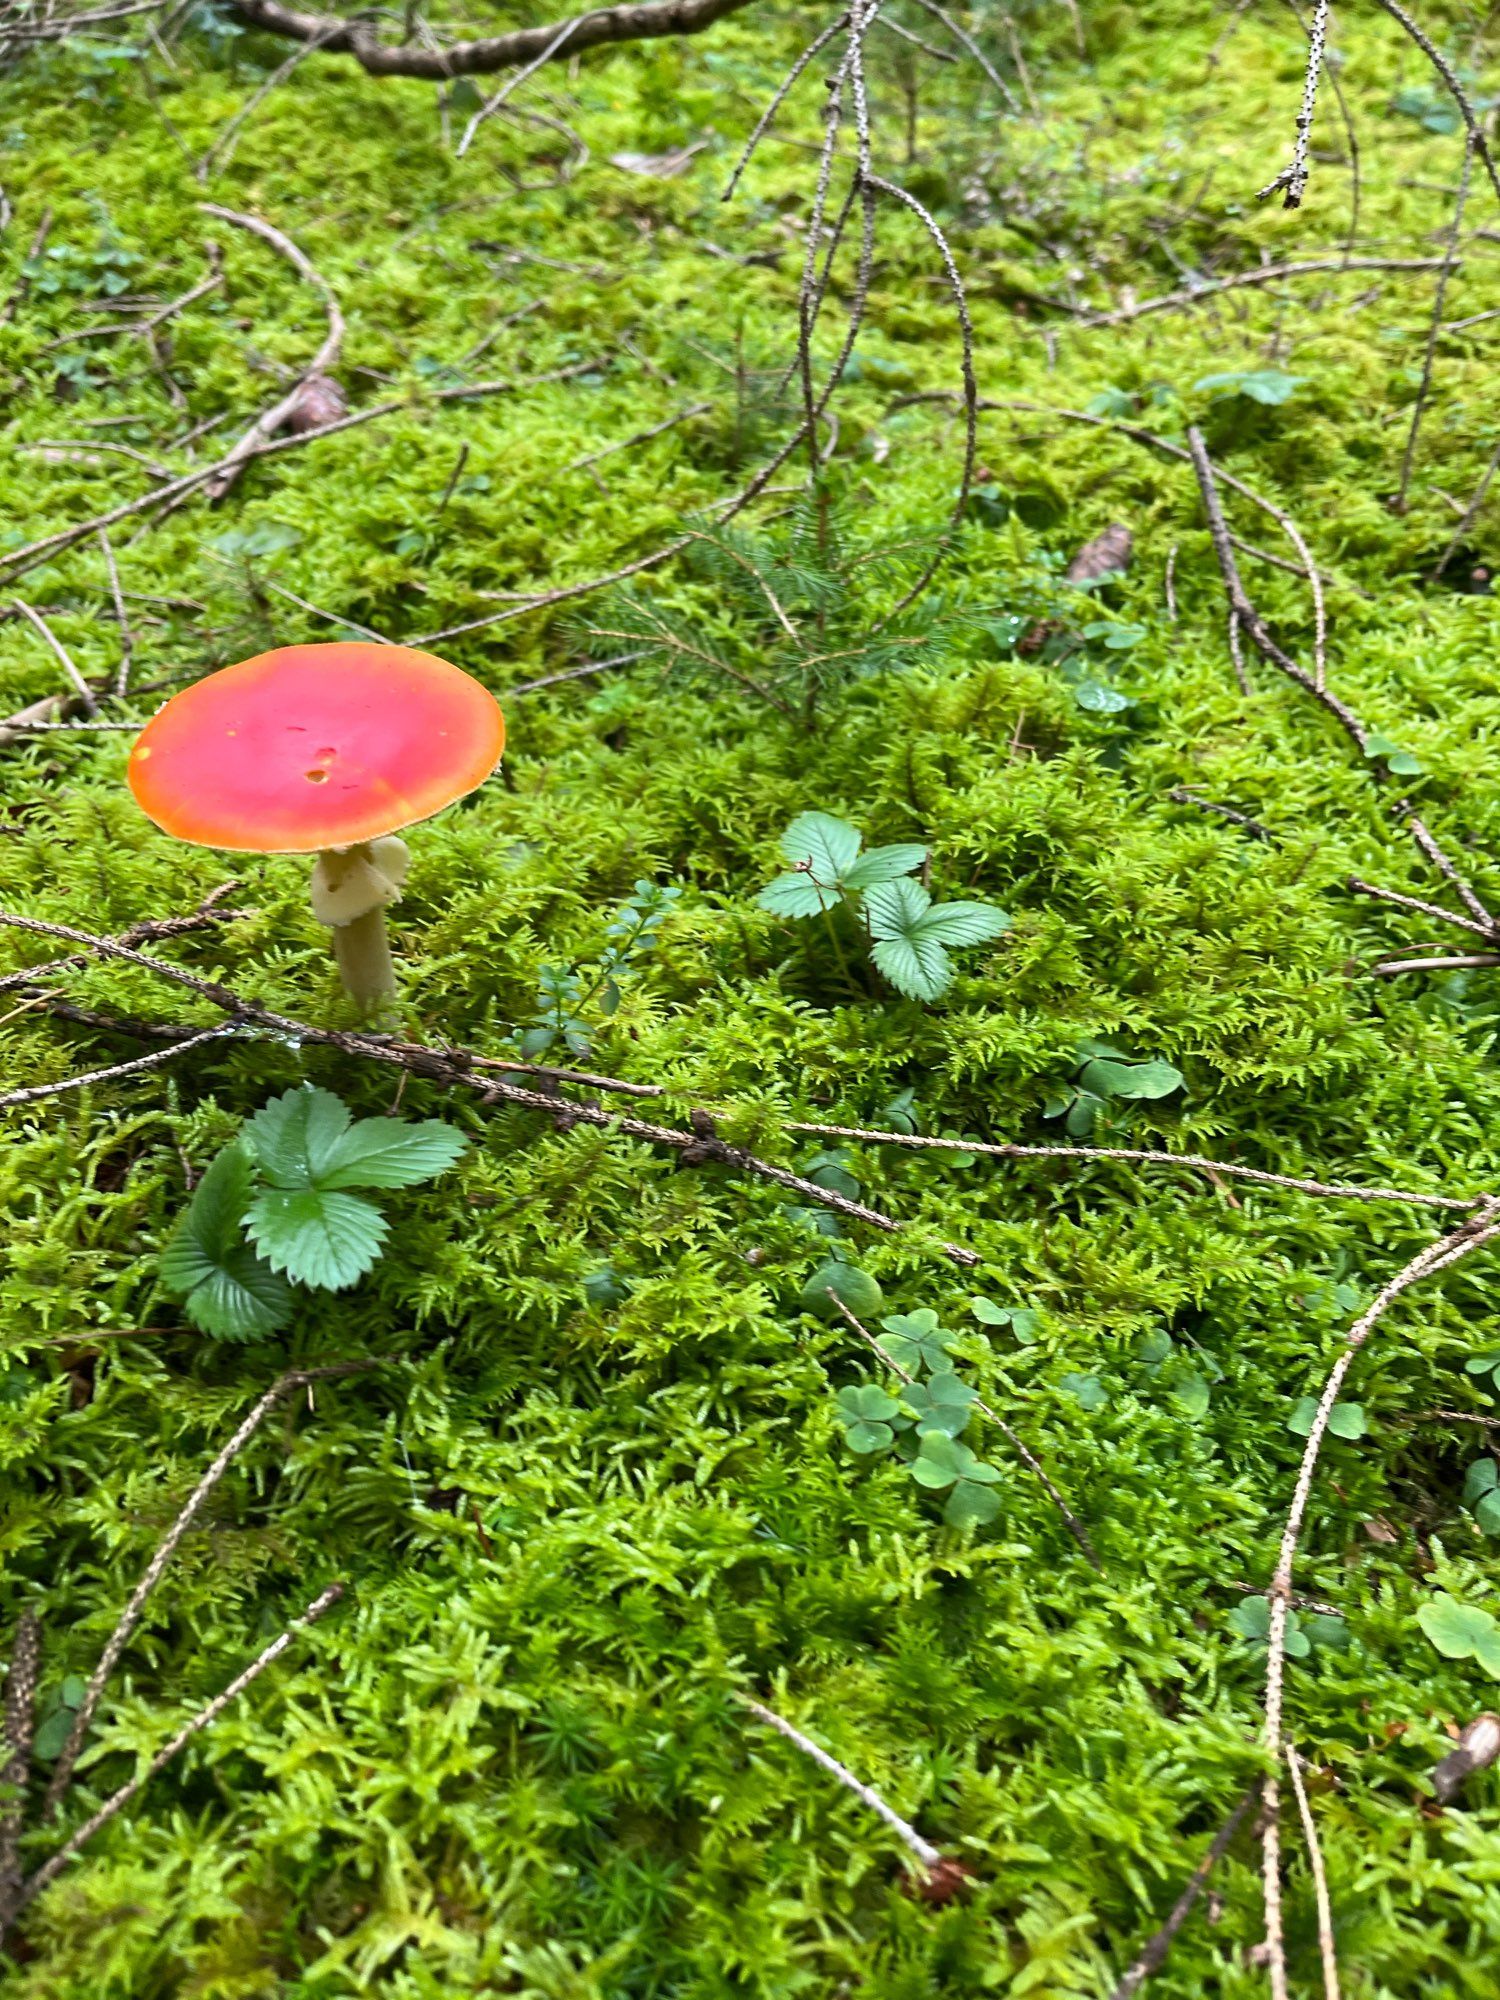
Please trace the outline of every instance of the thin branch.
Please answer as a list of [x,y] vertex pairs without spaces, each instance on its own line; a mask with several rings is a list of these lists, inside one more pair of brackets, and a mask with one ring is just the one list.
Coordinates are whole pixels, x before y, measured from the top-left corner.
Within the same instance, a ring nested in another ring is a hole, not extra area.
[[595,464],[605,458],[653,438],[696,416],[710,411],[714,405],[708,402],[699,402],[685,407],[650,428],[638,432],[625,439],[605,446],[572,462],[562,469],[563,474],[579,471]]
[[1481,923],[1472,917],[1465,917],[1431,901],[1369,883],[1358,877],[1349,877],[1345,886],[1352,892],[1413,910],[1484,937],[1494,938],[1494,926]]
[[571,41],[579,25],[578,21],[570,20],[563,23],[550,40],[534,57],[508,79],[493,96],[481,104],[471,116],[455,150],[456,157],[461,158],[466,154],[480,127],[503,106],[513,91],[547,62],[560,54]]
[[111,1082],[129,1075],[159,1068],[193,1048],[231,1036],[236,1032],[232,1026],[217,1026],[194,1035],[167,1048],[117,1064],[93,1070],[54,1082],[19,1088],[0,1093],[0,1109],[54,1096],[102,1082]]
[[1000,1158],[1083,1158],[1172,1166],[1200,1172],[1212,1172],[1294,1192],[1364,1201],[1389,1201],[1442,1209],[1471,1210],[1481,1206],[1491,1198],[1485,1195],[1462,1198],[1293,1177],[1194,1154],[1181,1154],[1163,1150],[1106,1148],[1059,1145],[1036,1146],[931,1137],[885,1130],[791,1120],[784,1126],[785,1131],[866,1141],[915,1149],[933,1149]]
[[1291,1780],[1302,1825],[1314,1887],[1325,2000],[1341,2000],[1336,1949],[1326,1874],[1315,1822],[1301,1771],[1301,1758],[1289,1739],[1283,1746],[1288,1773]]
[[227,168],[231,161],[243,126],[265,100],[290,77],[303,61],[327,44],[346,24],[337,20],[330,20],[327,32],[310,40],[298,48],[272,72],[250,98],[236,111],[198,161],[193,171],[200,184],[205,183],[216,166]]
[[137,1625],[145,1606],[180,1543],[233,1462],[257,1430],[263,1419],[287,1393],[316,1381],[339,1377],[380,1365],[379,1361],[362,1361],[291,1371],[283,1375],[261,1396],[203,1474],[160,1543],[125,1606],[92,1674],[68,1737],[54,1767],[43,1802],[42,1820],[50,1818],[67,1790],[79,1754],[109,1678]]
[[780,1734],[831,1775],[891,1828],[929,1873],[937,1869],[944,1859],[942,1851],[927,1841],[872,1788],[861,1781],[845,1766],[773,1710],[738,1690],[732,1690],[733,1698],[765,1724]]
[[115,1817],[179,1752],[195,1736],[211,1725],[292,1643],[299,1633],[320,1619],[344,1595],[345,1585],[337,1582],[326,1589],[218,1695],[177,1732],[140,1773],[117,1790],[20,1887],[10,1913],[14,1918],[59,1876],[91,1838]]
[[765,107],[744,146],[720,198],[724,203],[732,198],[741,178],[777,111],[789,95],[805,69],[837,35],[845,30],[849,23],[849,13],[845,12],[829,23],[799,55]]
[[1021,116],[1021,105],[1003,78],[986,56],[980,46],[950,14],[934,0],[915,0],[915,4],[942,23],[944,27],[969,53],[1013,113]]
[[[401,1069],[443,1085],[482,1092],[481,1103],[499,1103],[543,1113],[565,1130],[579,1123],[676,1151],[683,1165],[697,1166],[712,1162],[788,1189],[804,1199],[887,1233],[902,1234],[905,1226],[893,1218],[719,1139],[706,1113],[697,1114],[694,1130],[682,1130],[620,1115],[594,1104],[573,1102],[480,1075],[452,1053],[299,1021],[246,999],[227,986],[121,944],[118,940],[0,909],[0,924],[79,945],[139,966],[200,995],[234,1019]],[[975,1268],[981,1261],[975,1252],[950,1242],[941,1244],[943,1254],[962,1268]]]
[[280,431],[294,412],[308,382],[329,373],[338,364],[345,334],[344,316],[335,293],[299,247],[279,229],[260,218],[206,202],[198,204],[204,212],[246,230],[271,246],[322,299],[327,321],[326,337],[291,389],[253,422],[230,450],[207,482],[207,495],[213,502],[223,498],[236,481],[245,459]]
[[1470,144],[1482,161],[1496,197],[1500,201],[1500,177],[1482,128],[1457,73],[1418,24],[1396,0],[1378,0],[1378,4],[1397,21],[1431,63],[1456,103],[1466,128]]
[[100,528],[99,539],[106,564],[112,599],[121,641],[121,655],[113,688],[114,699],[123,699],[128,691],[134,641],[121,589],[116,560],[107,529]]
[[1391,505],[1396,514],[1405,513],[1418,438],[1431,389],[1437,342],[1441,328],[1447,289],[1456,259],[1470,184],[1474,147],[1472,133],[1465,149],[1453,220],[1444,257],[1437,278],[1421,373],[1403,453],[1397,493]]
[[1442,555],[1428,573],[1427,580],[1430,585],[1441,579],[1476,519],[1497,469],[1500,469],[1500,439],[1497,439],[1473,494],[1458,523]]
[[1268,1595],[1270,1602],[1263,1743],[1272,1763],[1265,1790],[1266,1805],[1262,1862],[1267,1931],[1266,1951],[1274,2000],[1288,2000],[1281,1909],[1279,1802],[1279,1766],[1283,1743],[1282,1715],[1287,1619],[1296,1553],[1324,1437],[1347,1372],[1372,1330],[1403,1292],[1500,1235],[1500,1204],[1489,1202],[1446,1236],[1425,1246],[1383,1288],[1346,1334],[1344,1348],[1329,1373],[1310,1427]]
[[1285,190],[1284,207],[1291,210],[1300,207],[1309,177],[1309,145],[1314,116],[1318,83],[1323,64],[1330,0],[1316,0],[1309,36],[1309,50],[1301,103],[1295,123],[1295,136],[1291,162],[1269,183],[1258,191],[1256,199],[1262,201],[1277,191]]
[[25,1792],[31,1762],[34,1727],[34,1706],[39,1676],[41,1647],[39,1622],[35,1611],[27,1607],[18,1618],[5,1684],[4,1735],[5,1761],[0,1770],[0,1791],[7,1795],[0,1799],[0,1931],[8,1920],[21,1880],[19,1856],[25,1813]]
[[1212,1871],[1227,1850],[1248,1813],[1262,1793],[1258,1784],[1245,1793],[1215,1837],[1204,1859],[1194,1871],[1165,1922],[1153,1936],[1112,1991],[1109,2000],[1130,2000],[1144,1982],[1157,1971],[1164,1962],[1173,1941],[1206,1887]]
[[428,47],[380,43],[369,21],[308,13],[273,0],[230,0],[230,12],[244,23],[290,39],[319,45],[330,53],[350,53],[370,75],[415,77],[444,83],[457,76],[483,74],[531,63],[544,52],[576,54],[598,45],[698,33],[747,4],[750,0],[646,0],[593,10],[565,24],[566,37],[555,23],[519,29],[501,36]]
[[[1092,1568],[1100,1575],[1104,1574],[1103,1566],[1088,1533],[1038,1459],[1013,1428],[982,1399],[975,1396],[973,1408],[996,1425],[1047,1493]],[[881,1362],[909,1386],[915,1378],[887,1352],[833,1289],[828,1287],[828,1296],[839,1313]]]
[[1178,309],[1233,290],[1305,276],[1371,270],[1404,271],[1440,270],[1445,260],[1441,257],[1372,257],[1326,258],[1265,265],[1224,278],[1185,286],[1173,292],[1139,301],[1109,312],[1063,322],[1072,329],[1080,331],[1117,326],[1151,314]]
[[76,692],[81,705],[90,716],[98,715],[98,704],[96,698],[71,657],[41,614],[30,605],[18,597],[13,600],[16,609],[23,614],[41,636],[56,657]]
[[1500,953],[1448,955],[1381,961],[1370,968],[1371,977],[1388,977],[1418,971],[1479,969],[1500,964]]

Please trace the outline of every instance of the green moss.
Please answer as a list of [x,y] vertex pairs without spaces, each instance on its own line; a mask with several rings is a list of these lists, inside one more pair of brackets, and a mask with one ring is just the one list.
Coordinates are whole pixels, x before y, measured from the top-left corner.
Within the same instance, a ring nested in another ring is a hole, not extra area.
[[[269,1421],[174,1562],[107,1695],[80,1784],[102,1798],[334,1577],[348,1600],[118,1819],[26,1918],[6,1992],[31,1996],[608,1996],[1095,1994],[1126,1963],[1257,1768],[1261,1657],[1229,1622],[1238,1582],[1265,1585],[1301,1448],[1285,1418],[1317,1385],[1351,1315],[1424,1238],[1421,1215],[1127,1171],[856,1150],[861,1193],[911,1226],[844,1239],[897,1313],[930,1306],[960,1335],[964,1373],[1045,1458],[1101,1548],[1101,1581],[1000,1438],[1002,1519],[973,1535],[949,1529],[899,1465],[845,1452],[833,1392],[869,1379],[864,1353],[796,1308],[828,1246],[773,1190],[612,1137],[406,1090],[402,1108],[460,1122],[476,1149],[454,1176],[391,1200],[391,1251],[357,1293],[311,1302],[288,1342],[231,1349],[198,1338],[154,1279],[185,1186],[250,1110],[303,1078],[384,1112],[391,1079],[315,1049],[244,1040],[170,1070],[6,1113],[0,1618],[41,1610],[47,1687],[89,1668],[166,1523],[233,1424],[288,1358],[397,1357]],[[1254,663],[1248,700],[1228,672],[1221,592],[1190,473],[1109,432],[996,406],[981,421],[989,481],[1026,505],[968,526],[944,588],[1025,621],[1059,556],[1120,518],[1137,556],[1110,600],[1139,643],[1093,660],[1136,704],[1121,719],[1080,710],[1054,664],[1018,657],[980,624],[828,702],[811,733],[740,694],[621,671],[514,700],[506,777],[414,836],[413,888],[394,919],[414,1031],[506,1051],[548,966],[598,963],[609,912],[642,876],[683,886],[656,951],[594,1022],[590,1064],[723,1109],[726,1128],[795,1168],[822,1143],[784,1135],[787,1117],[878,1123],[908,1089],[923,1130],[1038,1142],[1086,1037],[1178,1065],[1185,1091],[1128,1111],[1128,1139],[1333,1177],[1468,1193],[1495,1182],[1500,1101],[1488,976],[1370,982],[1359,968],[1431,930],[1346,893],[1351,872],[1423,896],[1435,886],[1329,719]],[[227,283],[173,319],[160,366],[130,337],[55,346],[106,267],[53,260],[81,290],[33,295],[1,334],[10,547],[144,490],[145,468],[47,440],[113,440],[187,467],[172,439],[211,417],[230,438],[322,338],[318,301],[262,243],[199,212],[201,196],[271,218],[300,242],[343,299],[356,404],[436,383],[515,309],[469,377],[510,380],[597,358],[584,379],[406,411],[256,466],[218,511],[194,501],[119,551],[143,684],[335,630],[265,585],[407,640],[647,554],[755,463],[732,369],[773,370],[786,353],[810,156],[773,144],[730,209],[716,194],[797,33],[747,16],[694,43],[597,56],[551,80],[594,160],[558,186],[558,134],[493,120],[463,162],[444,149],[436,93],[311,57],[250,118],[231,167],[201,188],[187,168],[285,51],[268,41],[188,42],[176,64],[42,56],[3,81],[7,283],[48,204],[54,248],[130,250],[130,283],[173,298],[222,246]],[[1303,279],[1095,332],[1037,301],[1174,290],[1186,268],[1339,254],[1348,171],[1320,156],[1303,212],[1254,207],[1289,142],[1303,58],[1289,18],[1242,19],[1212,67],[1223,20],[1185,1],[1089,15],[1090,63],[1049,20],[1026,27],[1046,119],[1017,124],[948,70],[923,83],[920,168],[970,274],[983,393],[1078,408],[1116,387],[1162,432],[1203,417],[1224,464],[1296,513],[1330,574],[1331,675],[1359,713],[1426,764],[1421,810],[1485,886],[1500,833],[1494,603],[1423,583],[1489,452],[1488,330],[1444,339],[1409,512],[1390,512],[1432,295],[1429,273]],[[1371,1435],[1329,1448],[1299,1581],[1345,1608],[1354,1645],[1292,1663],[1288,1721],[1334,1785],[1316,1798],[1344,1957],[1374,1995],[1489,1993],[1500,1969],[1495,1781],[1471,1786],[1472,1811],[1423,1818],[1420,1777],[1494,1690],[1474,1663],[1439,1660],[1415,1620],[1434,1583],[1482,1602],[1494,1568],[1461,1500],[1468,1440],[1408,1421],[1432,1407],[1489,1407],[1462,1363],[1492,1342],[1482,1264],[1416,1295],[1354,1370]],[[193,904],[231,864],[156,836],[123,790],[124,736],[41,736],[5,747],[0,905],[108,931]],[[755,908],[789,818],[815,807],[933,851],[933,893],[997,902],[1015,929],[963,961],[941,1006],[845,997],[819,934]],[[886,218],[862,369],[841,397],[840,482],[874,535],[930,533],[951,505],[957,436],[944,407],[894,399],[957,380],[951,314],[917,229]],[[1389,22],[1342,21],[1368,241],[1421,255],[1444,223],[1461,145],[1390,109],[1415,69]],[[343,1018],[300,862],[238,862],[237,917],[166,950],[295,1016]],[[889,1838],[815,1768],[741,1721],[730,1689],[758,1687],[977,1871],[972,1895],[939,1911],[908,1897]],[[1153,1991],[1251,1994],[1260,1894],[1248,1844],[1223,1867],[1224,1920],[1186,1929]],[[88,543],[21,583],[89,674],[116,661],[101,554]],[[136,1051],[113,1037],[21,1010],[0,1021],[6,1078],[48,1082]],[[561,622],[529,614],[443,647],[498,691],[574,662]],[[85,965],[64,982],[82,1005],[186,1022],[212,1011],[133,968]],[[0,623],[0,706],[53,692],[56,664],[18,619]],[[1303,658],[1311,611],[1299,580],[1246,559],[1258,603]],[[1203,376],[1273,366],[1302,380],[1277,408],[1214,405]],[[1293,1980],[1317,1978],[1311,1887],[1288,1862]],[[1031,1345],[973,1321],[973,1293],[1042,1312]],[[562,469],[704,398],[715,412],[582,470]],[[669,182],[607,164],[697,139],[710,146]],[[680,616],[719,615],[704,582],[667,569],[650,586]],[[1266,823],[1270,844],[1171,799],[1188,783]],[[1487,303],[1479,243],[1448,291],[1450,319]],[[816,134],[813,83],[777,131]],[[273,523],[272,553],[214,544]],[[44,955],[8,932],[7,967]]]

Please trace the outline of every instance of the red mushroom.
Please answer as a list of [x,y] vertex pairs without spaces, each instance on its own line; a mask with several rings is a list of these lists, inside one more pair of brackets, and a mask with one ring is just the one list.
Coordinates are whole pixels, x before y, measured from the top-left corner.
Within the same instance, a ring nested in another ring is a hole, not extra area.
[[241,852],[318,854],[311,885],[313,913],[330,929],[345,990],[363,1007],[375,1008],[396,991],[383,911],[400,898],[409,856],[398,830],[429,817],[485,781],[497,764],[506,740],[503,715],[492,695],[463,670],[422,651],[367,642],[284,647],[213,673],[171,698],[144,729],[130,752],[129,783],[138,805],[165,833],[197,844]]

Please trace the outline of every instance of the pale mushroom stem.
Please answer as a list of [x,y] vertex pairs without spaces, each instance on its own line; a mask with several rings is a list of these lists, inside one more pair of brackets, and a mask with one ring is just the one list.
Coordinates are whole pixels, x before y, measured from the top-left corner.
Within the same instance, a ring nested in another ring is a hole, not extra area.
[[334,952],[345,990],[363,1011],[375,1014],[395,998],[396,984],[386,927],[385,906],[399,900],[410,856],[404,842],[392,835],[341,849],[329,849],[319,854],[311,880],[311,899],[314,915],[332,930]]
[[390,950],[384,907],[378,907],[351,921],[332,928],[332,943],[342,982],[349,996],[364,1009],[374,1012],[395,997],[396,989],[394,966]]

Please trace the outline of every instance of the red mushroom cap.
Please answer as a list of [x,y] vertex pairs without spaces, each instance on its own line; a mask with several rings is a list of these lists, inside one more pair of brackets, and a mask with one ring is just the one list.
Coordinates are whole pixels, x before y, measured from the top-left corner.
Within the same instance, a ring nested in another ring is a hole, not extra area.
[[171,698],[143,730],[131,752],[128,777],[137,804],[166,833],[197,844],[241,852],[312,852],[355,845],[425,819],[484,782],[499,760],[505,741],[504,716],[492,695],[465,672],[425,651],[352,642],[284,647],[213,673]]

